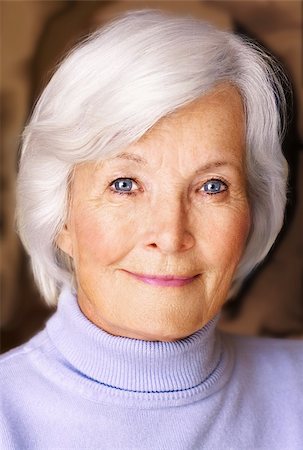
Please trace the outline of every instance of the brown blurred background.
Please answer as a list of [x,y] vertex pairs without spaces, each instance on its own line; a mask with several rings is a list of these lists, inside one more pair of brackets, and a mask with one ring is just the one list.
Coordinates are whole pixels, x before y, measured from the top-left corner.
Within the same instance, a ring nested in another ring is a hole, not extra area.
[[128,9],[159,8],[182,14],[191,14],[208,21],[223,29],[229,29],[255,39],[281,61],[292,83],[294,94],[293,111],[284,145],[287,158],[291,167],[290,197],[286,215],[286,224],[274,248],[264,264],[248,280],[238,297],[227,305],[221,321],[221,328],[236,333],[285,337],[303,337],[303,111],[302,38],[302,5],[300,1],[257,0],[253,1],[86,1],[61,0],[53,1],[0,1],[1,15],[1,90],[2,117],[1,122],[1,263],[0,267],[1,281],[1,352],[5,351],[25,341],[40,329],[53,311],[43,303],[33,283],[27,258],[15,233],[13,224],[14,210],[15,183],[20,135],[35,100],[49,79],[55,65],[66,51],[83,36],[114,17],[119,13]]

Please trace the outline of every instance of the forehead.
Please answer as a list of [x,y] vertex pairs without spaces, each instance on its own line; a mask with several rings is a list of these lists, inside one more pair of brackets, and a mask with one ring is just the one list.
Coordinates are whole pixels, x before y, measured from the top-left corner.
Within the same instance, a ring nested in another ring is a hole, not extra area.
[[180,151],[188,156],[192,155],[208,157],[217,152],[229,153],[243,154],[245,139],[245,120],[243,103],[241,96],[236,88],[229,84],[222,84],[212,91],[198,99],[159,120],[141,139],[127,148],[143,156],[148,151],[148,157],[152,157],[162,153],[174,155]]
[[147,145],[160,139],[169,138],[180,137],[191,134],[191,138],[202,139],[206,138],[219,137],[224,134],[226,139],[235,140],[243,140],[245,132],[245,123],[244,110],[242,98],[237,88],[227,83],[222,83],[210,92],[204,95],[196,100],[172,113],[162,118],[146,133],[141,138],[137,143],[132,145],[140,147],[143,144]]
[[206,165],[215,162],[226,161],[235,165],[241,170],[243,169],[245,144],[245,119],[242,99],[237,89],[231,85],[223,84],[196,100],[159,120],[155,125],[136,142],[96,163],[95,169],[110,167],[117,162],[132,164],[143,167],[158,169],[159,165],[169,168],[177,165],[186,170],[186,166],[192,166],[196,164]]

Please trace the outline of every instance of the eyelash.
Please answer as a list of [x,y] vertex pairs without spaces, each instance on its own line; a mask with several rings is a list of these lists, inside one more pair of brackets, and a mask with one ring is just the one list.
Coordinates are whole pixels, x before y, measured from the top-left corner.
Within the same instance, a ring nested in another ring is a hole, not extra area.
[[[133,196],[137,195],[137,191],[118,191],[111,189],[111,193],[125,196]],[[133,177],[132,178],[128,177],[119,177],[110,183],[110,187],[112,187],[113,186],[115,182],[122,180],[129,180],[133,181],[137,184],[139,183],[137,179]]]
[[216,177],[217,178],[211,178],[202,184],[203,187],[205,185],[212,182],[216,182],[218,181],[222,183],[224,188],[224,189],[218,192],[208,192],[205,194],[212,196],[210,195],[215,195],[222,194],[227,191],[229,186],[227,182],[220,178]]
[[[210,196],[215,195],[222,194],[228,190],[228,183],[222,179],[217,177],[216,178],[212,178],[203,183],[202,186],[213,181],[218,181],[224,184],[224,188],[222,191],[216,192],[207,192],[209,193],[205,194]],[[118,191],[111,189],[110,188],[111,193],[125,196],[133,196],[137,195],[137,194],[140,189],[136,191]],[[133,178],[127,177],[119,177],[111,182],[109,186],[111,187],[113,186],[115,182],[122,180],[129,180],[133,181],[137,184],[139,184],[138,180],[136,178],[132,177]]]

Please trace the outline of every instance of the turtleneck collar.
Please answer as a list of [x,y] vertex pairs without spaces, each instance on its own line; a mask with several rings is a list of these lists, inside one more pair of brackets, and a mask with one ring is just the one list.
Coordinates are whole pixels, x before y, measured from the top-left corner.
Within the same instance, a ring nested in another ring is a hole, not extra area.
[[170,342],[156,341],[149,341],[113,335],[98,327],[88,320],[79,308],[76,297],[71,293],[69,289],[65,288],[60,295],[57,311],[47,324],[47,331],[53,343],[62,356],[77,373],[94,384],[119,393],[137,394],[141,397],[158,394],[163,398],[183,398],[198,393],[208,395],[213,392],[215,384],[223,384],[222,375],[230,364],[227,360],[221,336],[216,330],[218,315],[202,328],[186,338]]

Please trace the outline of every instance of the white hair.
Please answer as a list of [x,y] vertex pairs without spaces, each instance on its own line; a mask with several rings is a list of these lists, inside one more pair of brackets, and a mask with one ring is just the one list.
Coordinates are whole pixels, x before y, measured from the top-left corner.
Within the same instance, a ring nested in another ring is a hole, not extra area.
[[236,293],[245,277],[266,257],[282,226],[286,201],[287,166],[281,147],[286,104],[281,82],[271,58],[254,44],[229,32],[221,31],[206,23],[191,17],[179,17],[151,9],[126,13],[107,26],[95,32],[74,49],[60,65],[38,101],[24,133],[17,187],[17,203],[16,218],[19,235],[30,257],[35,280],[42,295],[49,304],[55,304],[62,285],[68,283],[73,286],[74,276],[70,261],[56,245],[56,237],[64,225],[68,212],[68,191],[70,177],[76,164],[87,161],[98,161],[138,140],[161,118],[205,94],[221,82],[228,82],[236,86],[242,97],[246,116],[246,157],[248,192],[251,207],[252,223],[247,245],[234,277],[229,295]]

